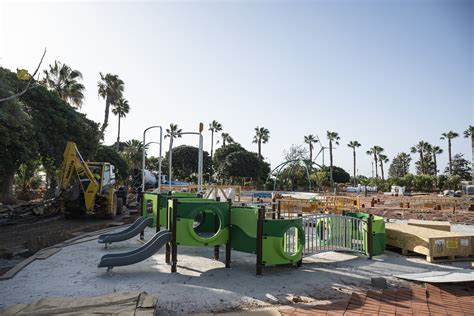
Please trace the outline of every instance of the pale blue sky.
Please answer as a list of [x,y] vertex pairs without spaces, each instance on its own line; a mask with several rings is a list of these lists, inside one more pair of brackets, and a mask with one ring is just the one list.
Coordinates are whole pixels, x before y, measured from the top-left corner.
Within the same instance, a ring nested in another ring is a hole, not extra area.
[[[44,47],[48,49],[44,67],[57,59],[82,72],[87,90],[83,112],[95,121],[102,122],[105,103],[97,97],[98,71],[118,74],[126,83],[125,95],[133,109],[122,125],[122,139],[140,138],[144,127],[155,124],[168,126],[170,122],[177,123],[185,130],[196,130],[200,120],[206,124],[215,119],[222,123],[225,131],[247,148],[256,151],[256,145],[252,144],[253,129],[258,125],[267,127],[271,133],[270,143],[263,145],[263,154],[274,167],[281,162],[284,150],[295,144],[302,144],[304,134],[318,134],[323,140],[327,130],[339,131],[342,144],[335,151],[335,164],[352,172],[352,154],[346,144],[351,140],[357,140],[363,144],[359,151],[359,174],[371,175],[371,160],[364,152],[374,144],[383,146],[391,159],[396,152],[405,151],[422,139],[438,145],[447,151],[446,142],[438,139],[441,133],[452,129],[460,133],[470,124],[474,124],[473,80],[474,2],[453,0],[355,1],[246,1],[88,2],[55,1],[51,2],[1,2],[0,65],[12,69],[19,67],[34,69]],[[459,137],[453,141],[453,152],[463,152],[467,159],[471,158],[469,140]],[[112,115],[105,142],[112,143],[116,140],[117,121]],[[443,154],[439,160],[443,170],[448,158]],[[205,133],[206,151],[210,146],[210,133]],[[195,144],[194,140],[184,140],[178,143]]]

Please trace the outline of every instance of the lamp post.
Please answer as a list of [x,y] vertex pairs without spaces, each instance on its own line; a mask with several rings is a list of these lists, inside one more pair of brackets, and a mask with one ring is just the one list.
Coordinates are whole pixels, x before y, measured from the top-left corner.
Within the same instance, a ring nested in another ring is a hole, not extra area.
[[[146,151],[145,149],[148,144],[154,143],[159,144],[159,167],[158,174],[159,178],[158,185],[158,192],[161,193],[161,168],[162,146],[162,127],[160,126],[151,126],[147,128],[146,128],[143,133],[143,147],[144,145],[142,156],[142,193],[145,192],[145,159]],[[146,143],[146,134],[150,129],[154,129],[155,128],[159,128],[160,132],[160,137],[159,142],[152,142]]]

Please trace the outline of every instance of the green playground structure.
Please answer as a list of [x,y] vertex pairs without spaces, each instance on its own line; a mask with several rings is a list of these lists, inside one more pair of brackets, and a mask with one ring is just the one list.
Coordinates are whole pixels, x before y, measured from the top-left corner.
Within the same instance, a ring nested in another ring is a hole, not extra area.
[[[156,234],[141,247],[128,253],[104,255],[98,266],[110,269],[115,266],[129,265],[143,260],[154,254],[162,247],[166,247],[165,261],[171,265],[171,272],[177,272],[178,246],[214,247],[214,259],[219,260],[219,248],[225,246],[225,267],[230,268],[232,250],[256,255],[256,274],[261,275],[265,266],[286,265],[301,266],[303,257],[326,251],[350,251],[365,254],[370,258],[374,255],[382,255],[385,247],[385,230],[383,218],[369,214],[345,212],[341,215],[329,214],[314,214],[289,218],[283,218],[281,213],[276,210],[276,203],[253,205],[233,205],[231,201],[224,201],[205,199],[194,193],[154,193],[144,192],[141,201],[141,216],[134,224],[124,231],[101,236],[98,241],[106,244],[124,240],[137,235],[140,231],[140,238],[144,238],[144,229],[147,225],[156,229]],[[266,209],[270,204],[272,209]]]

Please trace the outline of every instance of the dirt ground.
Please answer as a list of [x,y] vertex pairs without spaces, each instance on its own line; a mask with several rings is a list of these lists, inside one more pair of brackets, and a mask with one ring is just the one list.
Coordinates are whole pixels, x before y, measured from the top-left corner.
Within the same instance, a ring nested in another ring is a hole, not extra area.
[[2,226],[0,230],[0,275],[6,272],[17,263],[42,249],[59,243],[84,233],[98,230],[109,227],[113,223],[128,223],[133,219],[128,215],[121,216],[114,219],[100,219],[88,217],[67,220],[61,215],[57,215],[49,218],[22,224]]

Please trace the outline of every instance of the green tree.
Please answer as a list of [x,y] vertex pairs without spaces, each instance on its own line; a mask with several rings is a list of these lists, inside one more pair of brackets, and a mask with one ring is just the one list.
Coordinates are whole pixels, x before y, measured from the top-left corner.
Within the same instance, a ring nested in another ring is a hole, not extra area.
[[[159,171],[159,165],[160,157],[150,156],[151,157],[146,157],[145,166],[146,169],[154,173],[158,173]],[[165,169],[165,167],[163,163],[165,161],[162,161],[162,169]]]
[[307,145],[308,143],[309,151],[309,159],[311,163],[313,160],[313,154],[314,144],[318,142],[314,135],[310,134],[311,135],[304,136],[304,141]]
[[58,61],[54,61],[54,65],[49,65],[49,70],[44,70],[45,77],[43,82],[47,88],[57,93],[59,97],[70,105],[81,109],[83,103],[85,87],[78,81],[82,80],[82,75],[80,71],[71,69],[69,66]]
[[426,161],[426,156],[430,154],[431,150],[431,145],[428,143],[422,140],[417,144],[416,145],[411,147],[411,153],[418,153],[419,155],[419,163],[420,167],[419,169],[419,173],[424,174],[428,174],[427,170]]
[[94,157],[95,162],[96,161],[104,162],[108,162],[115,166],[115,172],[116,176],[119,181],[126,181],[129,174],[129,166],[127,160],[115,150],[114,146],[99,145],[96,153]]
[[261,154],[261,145],[266,143],[269,141],[270,135],[269,137],[270,133],[269,130],[263,127],[258,127],[258,125],[255,129],[255,133],[256,133],[253,139],[253,143],[256,143],[258,146],[258,155],[260,158],[264,158],[263,157]]
[[246,151],[239,151],[231,153],[227,156],[223,165],[222,173],[228,177],[249,178],[254,178],[260,181],[267,176],[270,171],[268,164],[262,161],[256,154]]
[[148,148],[144,148],[143,143],[144,142],[134,139],[131,140],[126,142],[125,148],[122,152],[122,157],[126,160],[129,167],[135,169],[141,169],[142,163],[143,154],[143,150],[145,150]]
[[334,178],[333,157],[333,144],[338,145],[339,145],[340,136],[339,136],[337,132],[335,132],[327,131],[327,138],[329,141],[330,164],[330,181],[332,186]]
[[[177,178],[188,181],[192,181],[197,178],[198,166],[198,156],[199,148],[192,146],[183,145],[172,148],[172,159],[173,165],[172,167],[173,173]],[[203,154],[203,173],[205,174],[210,172],[210,158],[208,152],[204,151]],[[166,165],[169,161],[169,152],[167,152],[164,162]]]
[[346,145],[351,148],[352,148],[353,152],[353,181],[354,181],[353,185],[355,186],[357,185],[356,180],[357,180],[356,177],[356,148],[360,147],[361,145],[359,142],[355,140],[356,141],[351,141]]
[[437,176],[438,169],[437,162],[437,155],[438,155],[444,152],[443,151],[439,146],[432,146],[431,151],[431,152],[433,159],[433,166],[434,176]]
[[471,179],[473,179],[474,181],[474,126],[470,125],[463,133],[465,138],[471,138],[471,155],[472,153],[471,160]]
[[221,134],[222,140],[222,144],[225,149],[227,143],[228,144],[234,143],[234,139],[227,133],[223,133]]
[[379,146],[375,145],[367,151],[366,152],[367,155],[373,155],[375,168],[375,177],[378,178],[378,164],[377,166],[378,160],[378,156],[381,151],[383,151],[383,148]]
[[101,81],[98,82],[98,94],[101,98],[105,99],[106,104],[105,109],[104,121],[100,129],[100,135],[99,140],[103,139],[105,131],[108,125],[109,114],[111,106],[116,106],[123,95],[124,89],[124,82],[116,75],[108,73],[104,76],[101,72],[100,75]]
[[441,134],[443,135],[439,138],[443,140],[446,139],[447,139],[448,143],[448,149],[449,167],[449,173],[451,176],[452,172],[452,139],[453,139],[459,136],[459,134],[455,132],[451,131],[447,132]]
[[[469,161],[463,158],[464,155],[459,153],[454,155],[452,160],[451,169],[451,175],[461,177],[461,180],[471,180],[471,170]],[[445,170],[446,173],[449,172],[449,163]]]
[[130,108],[129,104],[127,100],[123,98],[120,98],[117,103],[113,105],[112,112],[114,115],[118,116],[118,131],[116,147],[117,153],[120,149],[120,140],[121,124],[121,120],[122,116],[123,118],[129,113],[130,109]]
[[[215,120],[213,120],[209,125],[209,131],[211,131],[211,162],[213,157],[214,136],[214,133],[220,133],[218,132],[222,131],[222,125],[218,122]],[[211,173],[213,173],[213,171],[212,162],[211,163]]]
[[405,176],[409,171],[409,170],[411,159],[410,155],[406,153],[402,152],[401,152],[394,158],[393,159],[391,164],[389,168],[389,177],[395,178],[399,178]]

